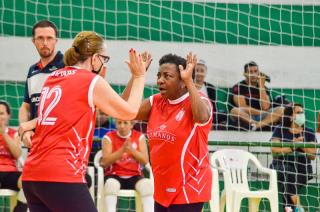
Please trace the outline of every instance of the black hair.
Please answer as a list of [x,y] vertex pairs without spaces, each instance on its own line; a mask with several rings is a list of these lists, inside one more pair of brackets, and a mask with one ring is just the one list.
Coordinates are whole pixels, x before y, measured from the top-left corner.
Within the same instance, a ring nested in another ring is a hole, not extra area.
[[0,105],[4,105],[8,114],[11,115],[11,110],[9,105],[8,102],[4,101],[5,100],[0,100]]
[[292,103],[294,104],[291,104],[285,107],[284,112],[282,119],[282,124],[283,126],[288,128],[290,127],[292,123],[292,119],[291,119],[293,115],[294,111],[295,106],[296,107],[300,107],[303,108],[303,106],[302,105],[297,103]]
[[32,30],[32,34],[33,38],[35,36],[35,32],[36,28],[41,28],[50,27],[54,29],[56,37],[58,37],[58,32],[56,27],[54,23],[47,20],[42,20],[38,22],[33,26]]
[[[182,65],[185,70],[187,63],[186,59],[183,58],[177,55],[169,53],[170,54],[167,54],[161,57],[159,61],[159,66],[162,66],[160,65],[168,63],[173,64],[177,65],[176,66],[176,70],[179,72],[180,72],[179,67],[179,65]],[[192,78],[194,79],[195,77],[195,70],[193,70]]]
[[251,61],[247,63],[244,65],[244,72],[247,72],[248,71],[250,67],[258,67],[257,63],[253,61]]

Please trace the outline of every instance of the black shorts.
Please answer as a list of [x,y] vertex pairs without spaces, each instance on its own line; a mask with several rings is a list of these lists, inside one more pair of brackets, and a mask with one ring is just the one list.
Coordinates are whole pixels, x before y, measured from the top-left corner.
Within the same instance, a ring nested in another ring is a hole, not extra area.
[[23,181],[22,183],[24,192],[26,197],[29,209],[33,212],[42,212],[51,211],[68,212],[73,211],[82,212],[98,212],[91,197],[87,185],[84,183],[71,183],[49,182],[41,182]]
[[198,203],[184,204],[173,204],[167,207],[165,207],[160,204],[156,202],[155,201],[154,208],[154,212],[190,212],[201,212],[204,204],[203,202]]
[[113,178],[119,181],[121,185],[121,188],[119,189],[130,190],[135,190],[135,186],[138,181],[143,178],[143,177],[139,175],[128,178],[122,178],[116,175],[107,175],[109,176],[105,176],[104,179],[105,181],[110,178]]
[[0,188],[3,189],[9,189],[17,191],[21,190],[18,187],[17,182],[18,184],[18,180],[21,174],[21,172],[0,172]]

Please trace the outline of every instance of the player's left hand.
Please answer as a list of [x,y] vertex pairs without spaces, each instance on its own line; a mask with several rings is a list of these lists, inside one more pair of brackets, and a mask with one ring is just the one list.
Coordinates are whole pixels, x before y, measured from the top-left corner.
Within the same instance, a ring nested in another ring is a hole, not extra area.
[[190,52],[187,56],[187,62],[186,69],[184,69],[182,65],[179,65],[180,75],[183,81],[185,82],[192,81],[193,83],[192,75],[194,70],[197,63],[197,59],[196,55],[195,55]]

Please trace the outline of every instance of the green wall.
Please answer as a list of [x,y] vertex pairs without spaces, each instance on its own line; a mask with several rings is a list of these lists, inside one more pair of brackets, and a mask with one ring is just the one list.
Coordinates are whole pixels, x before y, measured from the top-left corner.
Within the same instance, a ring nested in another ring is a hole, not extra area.
[[43,19],[48,19],[55,22],[60,32],[60,37],[67,38],[73,38],[80,30],[93,30],[103,35],[110,40],[142,40],[188,42],[258,45],[320,46],[320,31],[320,5],[283,5],[251,4],[232,4],[201,2],[177,1],[162,1],[142,0],[138,1],[130,0],[125,1],[105,0],[82,1],[74,0],[50,0],[48,5],[47,0],[30,1],[22,0],[0,0],[0,35],[13,36],[31,36],[31,30],[34,23]]

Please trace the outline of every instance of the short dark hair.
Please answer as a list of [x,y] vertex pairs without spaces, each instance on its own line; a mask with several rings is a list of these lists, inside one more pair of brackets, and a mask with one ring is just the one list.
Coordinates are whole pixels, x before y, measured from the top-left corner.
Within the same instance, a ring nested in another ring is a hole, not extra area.
[[247,72],[250,66],[251,67],[258,67],[258,64],[256,62],[252,61],[249,62],[244,65],[244,72]]
[[298,103],[294,103],[292,104],[291,104],[285,107],[283,116],[282,121],[284,127],[289,128],[291,126],[292,122],[291,118],[292,118],[294,112],[294,108],[296,107],[300,107],[302,108],[304,107],[300,104]]
[[0,100],[0,105],[4,105],[8,114],[11,115],[11,110],[9,105],[8,102],[4,101],[5,100]]
[[[179,65],[182,65],[185,70],[187,63],[186,59],[183,58],[177,55],[169,53],[170,54],[167,54],[161,57],[159,61],[159,66],[162,66],[160,65],[168,63],[174,64],[176,65],[176,69],[180,74]],[[195,72],[193,69],[192,77],[194,80],[195,76]]]
[[42,20],[38,22],[33,26],[32,30],[32,34],[33,38],[35,36],[35,32],[36,28],[41,28],[50,27],[54,29],[56,37],[58,37],[58,32],[56,27],[54,23],[47,20]]

